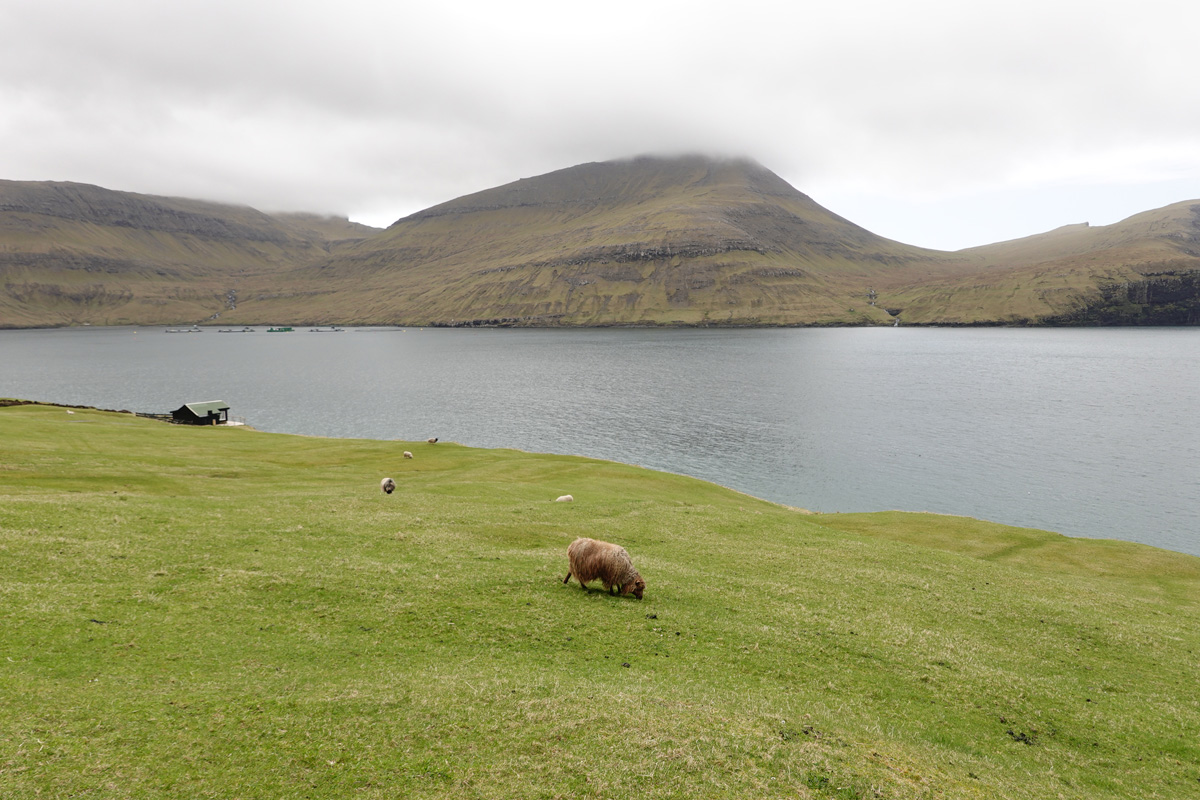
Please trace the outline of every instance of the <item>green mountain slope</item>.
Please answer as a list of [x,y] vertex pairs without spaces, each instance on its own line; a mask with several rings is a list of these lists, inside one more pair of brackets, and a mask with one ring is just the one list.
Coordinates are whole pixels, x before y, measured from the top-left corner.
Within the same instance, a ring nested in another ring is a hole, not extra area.
[[353,295],[364,321],[458,324],[503,319],[526,324],[777,324],[884,321],[887,315],[865,299],[873,284],[919,268],[938,275],[949,259],[944,255],[884,239],[824,209],[761,166],[748,161],[689,158],[650,158],[582,165],[463,197],[402,219],[381,233],[304,272],[342,295]]
[[315,215],[269,215],[251,208],[114,191],[84,184],[0,181],[0,326],[196,322],[237,306],[237,286],[248,278],[263,278],[328,255],[338,244],[368,235],[376,229]]
[[956,252],[971,266],[965,275],[924,281],[900,288],[887,300],[902,310],[905,322],[948,323],[1003,322],[1143,324],[1200,324],[1200,201],[1188,201],[1141,213],[1109,226],[1071,225],[1043,234]]
[[266,322],[437,325],[683,325],[1200,323],[1200,200],[1175,204],[1104,227],[1070,226],[1036,236],[950,253],[919,248],[880,237],[829,211],[753,161],[692,156],[588,163],[471,194],[413,214],[382,231],[339,219],[298,214],[270,215],[249,208],[131,194],[75,184],[0,182],[0,326],[204,322],[247,324]]

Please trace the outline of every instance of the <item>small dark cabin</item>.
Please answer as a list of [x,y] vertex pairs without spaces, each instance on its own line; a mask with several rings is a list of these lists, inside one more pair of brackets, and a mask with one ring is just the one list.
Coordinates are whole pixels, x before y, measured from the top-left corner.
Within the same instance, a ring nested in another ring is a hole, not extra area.
[[172,412],[173,421],[177,423],[205,425],[223,424],[228,422],[228,405],[221,401],[198,402],[187,403]]

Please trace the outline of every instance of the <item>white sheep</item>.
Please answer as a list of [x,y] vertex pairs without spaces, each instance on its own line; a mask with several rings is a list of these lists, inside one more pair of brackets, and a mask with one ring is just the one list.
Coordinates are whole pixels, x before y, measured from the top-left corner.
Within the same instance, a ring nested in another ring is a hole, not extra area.
[[574,499],[572,495],[568,494],[556,498],[556,502],[572,502]]
[[403,458],[407,459],[411,459],[413,458],[413,454],[409,451],[404,451],[403,454]]
[[387,477],[381,480],[381,490],[386,494],[390,494],[396,489],[396,483],[391,477]]

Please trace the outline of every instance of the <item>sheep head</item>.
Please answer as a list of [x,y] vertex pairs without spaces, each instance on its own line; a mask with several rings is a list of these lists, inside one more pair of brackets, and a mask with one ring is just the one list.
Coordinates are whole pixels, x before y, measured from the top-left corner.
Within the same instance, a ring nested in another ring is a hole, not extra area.
[[643,594],[645,587],[645,581],[641,578],[640,574],[635,574],[634,579],[623,585],[621,588],[621,594],[631,593],[639,600],[643,599]]

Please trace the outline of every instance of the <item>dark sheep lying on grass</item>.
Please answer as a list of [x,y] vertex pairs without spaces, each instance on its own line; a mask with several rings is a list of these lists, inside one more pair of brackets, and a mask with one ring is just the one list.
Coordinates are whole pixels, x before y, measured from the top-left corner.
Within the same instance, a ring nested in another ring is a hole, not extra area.
[[588,582],[599,578],[603,583],[606,591],[611,592],[615,586],[620,588],[619,594],[631,593],[640,600],[643,596],[645,582],[634,567],[627,551],[619,545],[584,537],[576,539],[568,548],[569,571],[563,581],[566,585],[573,575],[585,590]]
[[381,490],[386,494],[390,494],[396,489],[396,483],[392,478],[386,477],[381,482]]

